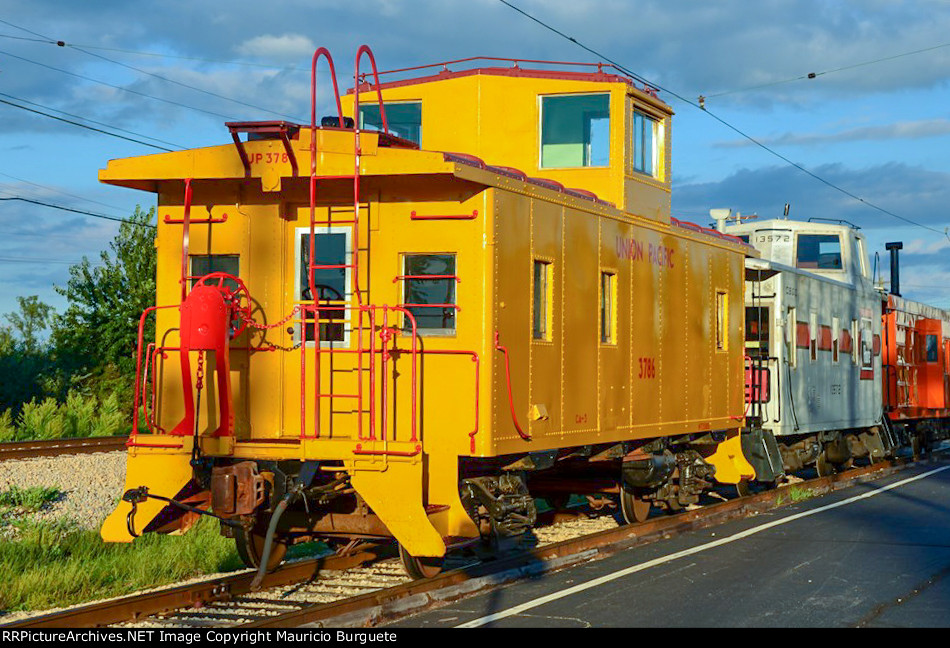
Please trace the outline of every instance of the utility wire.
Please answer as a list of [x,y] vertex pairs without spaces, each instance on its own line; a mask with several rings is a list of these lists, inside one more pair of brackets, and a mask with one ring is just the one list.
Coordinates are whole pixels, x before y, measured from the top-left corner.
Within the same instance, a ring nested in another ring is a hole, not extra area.
[[47,113],[8,101],[4,99],[0,99],[0,103],[14,107],[59,121],[96,132],[149,147],[167,152],[172,152],[172,149],[167,148],[146,142],[107,131]]
[[743,92],[755,90],[796,81],[814,79],[821,76],[889,61],[900,58],[928,52],[943,48],[950,47],[950,43],[944,43],[935,46],[894,55],[831,69],[819,72],[814,72],[763,84],[730,90],[712,94],[708,94],[703,97],[706,99]]
[[239,100],[191,85],[145,70],[141,69],[81,48],[77,46],[71,46],[76,50],[88,55],[160,80],[169,83],[227,101],[267,113],[290,119],[296,121],[303,121],[302,119],[288,115]]
[[138,226],[142,226],[154,229],[157,226],[146,223],[135,222],[130,220],[78,209],[71,208],[41,201],[17,196],[13,197],[1,197],[0,201],[20,201],[83,215]]
[[64,111],[60,109],[50,107],[25,99],[4,93],[0,92],[0,96],[44,109],[54,111],[87,122],[100,125],[113,130],[124,132],[128,134],[166,144],[184,150],[184,146],[166,141],[159,138],[129,130],[103,122]]
[[[88,202],[112,209],[120,212],[127,213],[127,209],[75,194],[69,193],[57,188],[32,182],[19,177],[8,174],[0,171],[0,175],[34,187],[66,196],[79,199]],[[15,195],[17,191],[12,191],[4,189],[8,193]],[[8,185],[17,189],[23,189],[11,184]],[[9,184],[7,183],[0,183],[1,184]]]
[[142,97],[202,113],[233,122],[234,118],[223,114],[199,108],[178,102],[151,95],[103,81],[90,77],[36,61],[7,52],[0,50],[0,54],[32,64],[105,86]]
[[0,262],[5,263],[23,263],[46,264],[79,265],[79,262],[69,261],[65,261],[61,259],[48,259],[32,258],[10,257],[0,256]]
[[[303,68],[295,66],[283,66],[264,63],[258,63],[246,61],[214,59],[179,55],[120,48],[114,48],[82,44],[83,45],[53,40],[45,37],[39,38],[30,38],[6,34],[0,34],[0,38],[4,38],[32,42],[55,45],[61,47],[89,49],[93,50],[122,53],[148,57],[174,59],[216,64],[252,67],[279,71],[286,70],[301,72],[309,72],[309,68]],[[13,25],[5,21],[0,20],[4,24]]]
[[[298,121],[302,121],[297,118],[220,94],[178,81],[113,59],[87,50],[75,45],[69,45],[74,49],[85,54],[153,78],[227,101],[275,115]],[[4,20],[0,19],[1,23],[40,37],[47,38],[42,35]],[[67,44],[63,41],[54,41],[50,38],[47,42],[63,47]]]
[[699,109],[729,129],[778,158],[816,180],[829,187],[879,212],[910,224],[950,238],[950,234],[945,231],[938,230],[900,215],[878,206],[835,184],[823,178],[771,148],[700,105],[661,85],[645,79],[614,60],[582,43],[576,39],[560,31],[505,0],[499,0],[500,2],[550,31],[574,43],[586,51],[611,64],[618,70],[648,86],[662,91],[695,108]]

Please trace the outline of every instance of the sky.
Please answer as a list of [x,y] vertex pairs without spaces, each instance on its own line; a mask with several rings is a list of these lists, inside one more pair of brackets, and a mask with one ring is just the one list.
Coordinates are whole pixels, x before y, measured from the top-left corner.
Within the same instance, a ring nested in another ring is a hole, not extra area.
[[[886,241],[903,241],[901,286],[904,296],[950,308],[950,54],[950,0],[716,0],[509,0],[513,4],[661,88],[660,97],[673,106],[673,215],[706,224],[710,207],[725,207],[761,218],[780,217],[787,202],[792,218],[841,218],[861,227],[887,276]],[[230,142],[224,121],[274,119],[307,122],[310,55],[321,45],[333,52],[340,79],[350,78],[356,48],[370,44],[382,70],[475,56],[594,62],[602,59],[495,0],[272,0],[265,5],[247,0],[138,0],[126,3],[101,0],[0,0],[0,99],[140,141],[110,137],[0,103],[0,314],[16,310],[16,296],[36,295],[62,312],[66,303],[53,287],[66,285],[69,265],[87,257],[94,262],[118,230],[116,222],[4,198],[25,198],[118,218],[154,205],[155,195],[98,184],[97,173],[111,159],[161,152],[144,144],[176,150]],[[774,151],[765,150],[718,120],[727,123]],[[706,111],[693,106],[704,95]]]

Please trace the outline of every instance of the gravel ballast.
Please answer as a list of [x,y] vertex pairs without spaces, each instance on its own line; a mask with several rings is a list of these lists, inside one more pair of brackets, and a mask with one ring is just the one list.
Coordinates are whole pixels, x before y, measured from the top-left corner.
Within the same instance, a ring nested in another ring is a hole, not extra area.
[[0,462],[0,492],[14,488],[49,487],[58,489],[64,493],[60,499],[50,504],[41,511],[31,515],[33,519],[48,521],[66,518],[84,528],[97,529],[106,516],[113,510],[121,495],[125,476],[126,452],[120,451],[86,454],[79,454],[4,461]]

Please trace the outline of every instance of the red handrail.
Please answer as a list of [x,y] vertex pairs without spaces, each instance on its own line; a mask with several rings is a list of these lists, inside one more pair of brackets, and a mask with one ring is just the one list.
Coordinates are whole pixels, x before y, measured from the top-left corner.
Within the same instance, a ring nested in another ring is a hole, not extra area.
[[521,438],[527,441],[531,441],[531,436],[523,431],[518,421],[514,406],[512,393],[511,382],[509,356],[507,348],[499,344],[499,332],[496,330],[494,338],[495,349],[504,353],[505,361],[505,368],[508,397],[512,419],[514,426]]
[[145,309],[140,317],[137,339],[136,356],[136,369],[133,418],[133,427],[131,435],[138,435],[138,419],[139,397],[141,389],[142,351],[145,321],[149,313],[164,308],[170,308],[177,307],[177,305],[166,305],[164,306],[152,306]]
[[187,177],[184,181],[185,185],[185,189],[183,209],[184,210],[183,221],[181,275],[181,300],[183,304],[187,294],[188,257],[189,249],[190,225],[190,213],[192,198],[192,179]]

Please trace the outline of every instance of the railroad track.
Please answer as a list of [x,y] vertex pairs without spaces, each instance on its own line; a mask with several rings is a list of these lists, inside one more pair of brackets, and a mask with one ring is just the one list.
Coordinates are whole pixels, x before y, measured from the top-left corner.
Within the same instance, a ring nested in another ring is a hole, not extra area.
[[120,437],[99,437],[41,440],[18,442],[6,442],[0,443],[0,461],[72,454],[79,454],[125,450],[125,444],[128,439],[127,435]]
[[[243,629],[293,627],[308,624],[323,626],[369,626],[389,621],[513,581],[607,556],[629,548],[772,510],[794,502],[789,487],[784,487],[701,507],[674,515],[653,517],[642,523],[605,529],[605,517],[564,522],[535,530],[530,542],[508,549],[506,556],[492,560],[479,560],[477,556],[450,559],[445,572],[435,578],[413,581],[402,572],[391,545],[369,545],[349,556],[331,556],[286,564],[265,578],[261,591],[251,592],[252,571],[120,598],[9,622],[1,627],[89,627],[122,624],[174,627],[239,626]],[[814,498],[862,482],[886,477],[915,464],[943,459],[945,454],[940,458],[919,460],[899,459],[849,470],[833,476],[802,481],[791,486]]]

